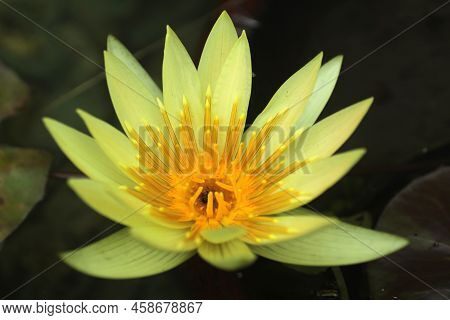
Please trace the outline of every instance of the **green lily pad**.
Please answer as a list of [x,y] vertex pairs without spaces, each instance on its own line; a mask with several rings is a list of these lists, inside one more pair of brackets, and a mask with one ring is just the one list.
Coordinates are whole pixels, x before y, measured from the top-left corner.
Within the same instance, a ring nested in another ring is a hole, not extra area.
[[20,109],[28,98],[29,90],[28,86],[10,69],[0,62],[0,84],[1,82],[0,91],[0,120],[5,118],[16,113],[18,109]]
[[377,229],[389,232],[394,232],[409,239],[410,245],[405,249],[390,256],[390,260],[382,259],[368,264],[368,273],[372,298],[381,299],[390,299],[394,298],[407,299],[440,299],[450,296],[450,167],[444,167],[414,181],[393,198],[382,214],[377,225]]
[[27,149],[5,147],[0,149],[0,242],[4,240],[25,218],[32,208],[43,196],[49,168],[51,160],[49,155],[45,152],[39,150]]

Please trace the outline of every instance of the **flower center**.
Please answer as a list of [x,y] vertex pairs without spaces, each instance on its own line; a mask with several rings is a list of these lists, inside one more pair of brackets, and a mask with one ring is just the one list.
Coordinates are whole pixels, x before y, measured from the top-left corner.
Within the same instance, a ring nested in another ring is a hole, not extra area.
[[[184,98],[180,120],[180,130],[177,134],[172,126],[169,116],[162,103],[158,100],[168,133],[163,133],[159,128],[145,127],[145,132],[138,134],[132,127],[127,132],[138,151],[139,167],[126,168],[138,185],[127,189],[130,193],[151,205],[151,214],[167,222],[179,224],[183,227],[191,228],[190,236],[195,237],[205,228],[218,228],[231,225],[244,225],[255,222],[251,219],[263,219],[263,215],[288,209],[293,206],[293,195],[298,196],[297,191],[293,190],[286,191],[278,187],[287,176],[305,165],[307,161],[294,161],[286,163],[282,158],[288,146],[300,136],[301,129],[290,137],[269,156],[265,156],[265,147],[273,129],[286,115],[286,108],[268,120],[260,130],[252,133],[246,143],[242,142],[241,138],[245,122],[245,115],[238,114],[237,105],[233,104],[226,134],[225,141],[221,141],[222,148],[219,152],[219,120],[211,114],[211,93],[207,91],[205,107],[203,134],[199,142],[194,134],[188,101]],[[146,138],[153,140],[153,146],[147,145]]]
[[228,190],[224,188],[225,184],[215,179],[205,179],[203,183],[193,182],[191,185],[187,194],[187,200],[194,203],[193,208],[199,216],[204,216],[212,218],[220,218],[234,208],[236,201],[236,197],[233,191]]
[[208,198],[209,190],[205,190],[204,192],[203,190],[198,199],[198,200],[201,204],[202,205],[206,205],[208,202]]

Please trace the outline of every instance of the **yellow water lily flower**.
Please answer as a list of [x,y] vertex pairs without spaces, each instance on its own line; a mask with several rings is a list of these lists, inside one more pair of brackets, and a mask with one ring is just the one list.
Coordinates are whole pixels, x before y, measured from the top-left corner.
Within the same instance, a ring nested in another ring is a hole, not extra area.
[[244,132],[252,82],[251,56],[245,31],[239,36],[230,18],[225,11],[216,22],[207,40],[197,69],[173,30],[168,27],[164,51],[162,92],[129,51],[116,38],[110,37],[104,54],[107,83],[113,104],[124,133],[84,111],[78,110],[92,137],[88,136],[49,118],[44,119],[45,124],[64,153],[88,177],[83,179],[69,179],[69,185],[86,203],[101,214],[124,226],[122,230],[88,246],[64,254],[65,261],[79,271],[95,276],[109,278],[131,278],[153,275],[173,268],[197,253],[208,263],[225,270],[235,270],[253,263],[258,255],[281,262],[305,265],[338,265],[368,261],[401,248],[407,242],[398,237],[352,226],[299,207],[303,206],[321,194],[348,172],[365,152],[360,149],[333,155],[354,131],[372,103],[372,98],[354,104],[314,124],[330,96],[339,73],[342,57],[338,56],[323,65],[321,52],[284,83],[249,129]]

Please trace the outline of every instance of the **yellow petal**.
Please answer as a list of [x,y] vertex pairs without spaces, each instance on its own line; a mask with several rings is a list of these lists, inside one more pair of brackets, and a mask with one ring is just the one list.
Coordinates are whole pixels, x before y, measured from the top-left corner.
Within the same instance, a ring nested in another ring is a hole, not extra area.
[[406,239],[393,235],[355,226],[338,221],[335,224],[331,224],[303,237],[298,237],[290,240],[263,246],[251,246],[252,251],[259,255],[269,259],[285,263],[309,266],[333,266],[346,265],[365,262],[383,257],[402,248],[409,243]]
[[259,218],[253,218],[246,223],[247,232],[246,236],[242,240],[249,244],[258,245],[263,245],[287,240],[301,236],[304,236],[335,222],[334,219],[320,215],[308,210],[304,210],[294,215],[288,215],[271,217],[267,219],[269,217]]
[[326,158],[333,154],[349,137],[354,131],[369,108],[373,101],[373,98],[369,98],[344,109],[324,119],[311,127],[303,133],[301,145],[301,157],[306,160]]
[[93,276],[111,279],[127,279],[144,277],[153,275],[167,271],[181,264],[192,256],[195,252],[172,252],[159,250],[148,246],[130,236],[128,229],[123,229],[101,240],[79,249],[63,253],[61,256],[64,262],[80,272]]
[[198,70],[202,88],[201,92],[205,93],[209,85],[213,93],[216,87],[216,83],[223,65],[231,49],[237,40],[238,39],[236,31],[232,21],[227,12],[223,11],[210,32],[200,59]]
[[116,57],[121,60],[122,63],[126,65],[130,71],[132,71],[139,80],[143,83],[144,87],[148,90],[152,97],[162,99],[162,93],[160,89],[138,61],[120,41],[110,34],[107,39],[107,51],[112,53]]
[[[269,151],[274,151],[294,133],[293,128],[294,124],[300,118],[309,99],[318,75],[322,59],[323,54],[321,53],[286,81],[275,94],[264,111],[256,120],[254,124],[247,132],[245,140],[249,138],[253,132],[257,132],[263,127],[266,122],[272,118],[278,113],[285,112],[281,121],[277,123],[266,143],[265,148]],[[263,156],[263,161],[270,156],[270,152],[266,152]]]
[[111,98],[116,112],[122,126],[128,135],[127,125],[132,127],[139,133],[144,125],[158,126],[162,126],[163,122],[161,114],[155,98],[150,92],[148,88],[135,73],[128,68],[122,61],[111,52],[105,51],[104,54],[106,78]]
[[256,256],[249,248],[246,244],[239,240],[231,241],[219,244],[214,244],[204,241],[198,250],[199,255],[206,261],[217,268],[229,271],[233,271],[247,266],[251,264],[256,260]]
[[131,185],[132,181],[118,169],[104,153],[95,141],[95,140],[88,136],[55,120],[48,118],[44,118],[44,123],[47,128],[58,145],[66,155],[81,171],[92,179],[104,182],[113,182],[122,185]]
[[141,227],[157,225],[167,228],[180,229],[184,229],[190,225],[183,222],[171,221],[160,216],[159,211],[149,204],[138,199],[130,194],[125,190],[116,185],[111,185],[87,179],[69,179],[68,184],[87,205],[100,214],[114,221],[127,226],[134,227]]
[[276,143],[281,143],[287,138],[292,126],[299,118],[302,114],[308,102],[314,87],[320,67],[323,55],[321,52],[307,64],[288,79],[278,90],[272,98],[262,113],[256,119],[246,135],[246,139],[250,137],[249,133],[259,131],[264,125],[268,121],[277,114],[283,111],[287,110],[281,122],[277,127],[273,135]]
[[236,118],[243,117],[245,122],[251,92],[252,72],[250,51],[248,41],[244,31],[238,40],[237,40],[226,59],[219,76],[217,80],[217,86],[213,93],[212,108],[212,114],[213,118],[218,117],[220,129],[219,132],[219,147],[220,153],[223,149],[226,141],[227,127],[229,124],[233,106],[235,104],[237,109]]
[[337,56],[325,64],[320,68],[314,88],[311,93],[303,113],[296,124],[296,128],[307,128],[313,125],[324,108],[330,97],[337,81],[342,63],[343,56]]
[[189,233],[190,229],[172,229],[156,225],[153,226],[133,228],[131,230],[131,235],[136,238],[153,247],[161,250],[174,251],[189,251],[193,250],[198,247],[199,242],[195,241],[195,239],[188,238]]
[[[326,159],[315,162],[295,172],[282,181],[281,188],[286,192],[290,192],[293,196],[291,203],[291,207],[284,209],[288,210],[298,206],[306,204],[320,195],[342,178],[359,160],[364,155],[365,151],[364,149],[356,149],[354,150],[338,154]],[[296,192],[300,193],[297,197]]]
[[[153,209],[149,205],[135,198],[124,191],[120,190],[118,186],[114,186],[88,179],[69,179],[68,184],[83,201],[95,211],[112,220],[123,225],[134,227],[152,226],[154,223],[148,218],[149,212]],[[122,201],[125,198],[131,198],[126,201]]]
[[228,227],[223,227],[215,229],[206,229],[202,230],[201,235],[206,241],[217,244],[229,241],[240,237],[245,234],[245,229],[237,226],[230,226]]
[[78,113],[84,121],[88,129],[102,150],[119,168],[128,167],[134,167],[138,165],[137,155],[138,153],[128,138],[119,131],[107,123],[93,116],[82,110],[77,110]]
[[[165,42],[163,66],[163,88],[164,104],[170,116],[170,120],[174,127],[178,127],[180,113],[183,109],[183,95],[186,99],[190,108],[190,114],[192,119],[194,131],[197,131],[202,126],[204,119],[204,102],[201,98],[202,95],[200,82],[197,70],[184,46],[171,28],[167,26],[167,32]],[[194,132],[198,135],[200,133]]]

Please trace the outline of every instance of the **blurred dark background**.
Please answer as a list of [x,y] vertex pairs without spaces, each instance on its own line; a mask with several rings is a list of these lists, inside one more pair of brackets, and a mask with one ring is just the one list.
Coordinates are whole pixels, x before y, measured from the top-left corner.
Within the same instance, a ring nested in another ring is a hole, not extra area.
[[[336,299],[349,297],[353,299],[411,297],[411,291],[386,295],[374,288],[372,274],[365,265],[328,269],[291,267],[261,259],[251,267],[236,273],[226,273],[215,269],[196,258],[169,272],[149,278],[123,281],[111,281],[92,278],[76,272],[62,263],[45,270],[58,260],[58,252],[76,247],[110,225],[109,221],[94,213],[66,187],[64,177],[78,172],[61,153],[42,125],[41,117],[49,116],[75,127],[84,130],[74,110],[81,107],[106,120],[116,123],[102,71],[96,64],[103,65],[102,56],[108,34],[113,34],[135,52],[151,75],[160,83],[163,43],[166,24],[172,25],[197,63],[210,28],[222,10],[227,9],[239,28],[247,30],[252,52],[254,79],[248,120],[253,120],[282,82],[322,50],[326,61],[339,54],[344,54],[343,72],[322,117],[369,96],[375,96],[375,103],[356,132],[343,148],[366,147],[369,152],[349,175],[312,204],[315,208],[367,226],[376,227],[380,216],[389,201],[410,182],[450,163],[450,92],[448,85],[450,42],[450,5],[445,6],[406,32],[402,32],[442,4],[444,0],[346,1],[193,1],[107,1],[9,0],[9,4],[67,43],[63,44],[0,2],[0,60],[18,76],[29,89],[21,98],[20,110],[0,123],[0,144],[47,150],[53,158],[45,195],[15,232],[5,240],[0,252],[0,297],[5,295],[34,277],[38,276],[8,297],[18,299],[186,299],[240,299]],[[450,288],[450,273],[439,279],[439,285]],[[416,290],[422,292],[423,284],[418,283]],[[67,46],[75,47],[84,57]],[[417,281],[412,277],[403,281]]]

